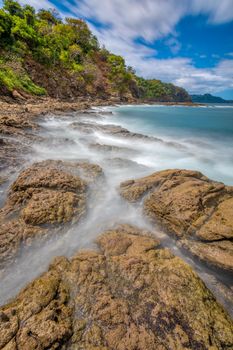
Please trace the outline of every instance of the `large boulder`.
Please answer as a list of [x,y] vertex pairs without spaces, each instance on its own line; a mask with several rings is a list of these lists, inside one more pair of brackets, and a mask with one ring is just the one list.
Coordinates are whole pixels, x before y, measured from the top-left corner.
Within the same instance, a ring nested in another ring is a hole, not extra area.
[[161,224],[166,230],[180,240],[180,244],[196,256],[205,261],[217,267],[228,270],[233,270],[233,187],[227,186],[221,183],[210,180],[199,172],[186,170],[168,170],[155,173],[150,176],[136,180],[132,180],[122,183],[120,189],[122,196],[130,202],[134,202],[139,200],[143,200],[145,213],[154,221]]
[[148,233],[127,225],[124,225],[104,233],[98,240],[99,251],[81,251],[70,260],[64,257],[56,258],[48,271],[31,283],[11,302],[0,309],[0,349],[9,350],[57,349],[114,350],[147,350],[184,349],[217,350],[233,348],[233,325],[231,320],[199,278],[188,265],[179,258],[172,255],[170,251],[159,247],[159,242]]
[[18,254],[22,246],[30,245],[35,238],[46,238],[48,234],[59,231],[66,224],[76,222],[82,217],[86,210],[86,206],[88,185],[94,181],[102,174],[102,170],[98,165],[82,162],[64,162],[51,160],[37,163],[22,171],[16,180],[12,185],[5,205],[0,211],[0,267],[11,260]]

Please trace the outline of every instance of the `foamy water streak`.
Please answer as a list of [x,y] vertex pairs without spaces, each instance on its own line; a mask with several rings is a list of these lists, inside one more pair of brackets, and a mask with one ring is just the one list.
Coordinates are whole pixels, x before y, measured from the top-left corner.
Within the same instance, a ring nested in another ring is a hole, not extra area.
[[[71,256],[78,250],[93,247],[96,237],[104,230],[113,227],[117,224],[124,223],[136,225],[153,231],[156,236],[176,254],[180,256],[193,266],[209,287],[233,315],[233,309],[229,301],[232,296],[229,289],[223,284],[219,284],[216,276],[209,270],[186,256],[176,247],[175,242],[159,230],[152,227],[143,215],[141,205],[131,205],[127,203],[119,196],[118,189],[120,183],[125,180],[148,175],[157,170],[169,168],[184,168],[200,170],[208,175],[208,170],[212,169],[212,175],[219,173],[219,177],[229,173],[226,160],[222,156],[221,161],[226,163],[224,172],[216,170],[215,150],[209,140],[203,138],[190,140],[176,139],[167,135],[162,135],[161,131],[152,135],[163,139],[163,141],[156,141],[140,138],[122,137],[98,130],[91,133],[85,133],[77,128],[73,128],[72,124],[78,121],[103,125],[112,124],[121,125],[136,132],[143,130],[140,123],[133,126],[116,113],[112,114],[101,113],[102,109],[95,109],[99,114],[88,114],[72,113],[63,117],[50,115],[41,122],[41,134],[44,138],[44,141],[34,145],[33,157],[28,159],[28,163],[48,159],[56,159],[70,161],[87,160],[102,167],[104,172],[104,177],[93,186],[88,203],[89,207],[86,217],[79,223],[65,230],[62,235],[53,236],[46,244],[38,248],[37,244],[29,250],[24,252],[15,266],[11,267],[1,282],[0,289],[0,303],[2,304],[12,297],[28,282],[46,270],[53,257],[60,255]],[[89,147],[94,144],[113,146],[112,150],[99,147]],[[225,296],[223,296],[222,290],[224,290]],[[229,298],[225,295],[229,293]]]

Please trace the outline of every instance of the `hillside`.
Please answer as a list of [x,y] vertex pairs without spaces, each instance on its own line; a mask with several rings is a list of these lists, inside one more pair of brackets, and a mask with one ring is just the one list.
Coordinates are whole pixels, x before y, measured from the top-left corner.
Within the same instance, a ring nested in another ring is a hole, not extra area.
[[220,97],[214,96],[210,94],[205,94],[203,95],[191,95],[192,101],[195,103],[230,103],[233,101],[229,101],[224,99]]
[[0,12],[0,95],[21,98],[26,98],[33,95],[38,96],[47,96],[62,99],[73,99],[81,96],[93,98],[124,100],[128,101],[139,98],[154,101],[190,101],[190,97],[186,91],[171,84],[166,84],[156,80],[147,80],[137,77],[134,70],[127,66],[123,57],[115,55],[99,45],[97,38],[93,35],[84,21],[80,19],[66,18],[63,22],[56,10],[41,10],[37,12],[29,5],[21,6],[17,1],[5,0],[4,5]]

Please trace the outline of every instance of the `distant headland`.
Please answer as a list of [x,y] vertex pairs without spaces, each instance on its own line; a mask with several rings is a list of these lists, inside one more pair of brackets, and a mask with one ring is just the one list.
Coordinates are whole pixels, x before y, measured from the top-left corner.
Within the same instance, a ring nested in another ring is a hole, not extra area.
[[201,95],[191,95],[192,101],[194,103],[233,103],[233,100],[226,100],[220,97],[211,95],[212,94],[205,94]]

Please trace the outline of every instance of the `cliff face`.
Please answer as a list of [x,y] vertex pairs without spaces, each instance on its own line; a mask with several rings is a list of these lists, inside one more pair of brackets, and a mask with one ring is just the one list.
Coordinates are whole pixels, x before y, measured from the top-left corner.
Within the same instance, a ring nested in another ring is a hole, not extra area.
[[83,20],[68,18],[63,22],[54,11],[41,10],[37,13],[32,6],[21,6],[15,1],[6,0],[3,7],[0,11],[0,95],[26,98],[32,95],[45,95],[61,99],[72,99],[80,96],[107,99],[111,98],[124,101],[141,98],[157,101],[175,101],[182,102],[191,100],[186,91],[171,84],[166,84],[156,80],[147,80],[137,77],[134,70],[126,65],[124,58],[113,54],[99,45],[97,38],[92,34],[87,25]]

